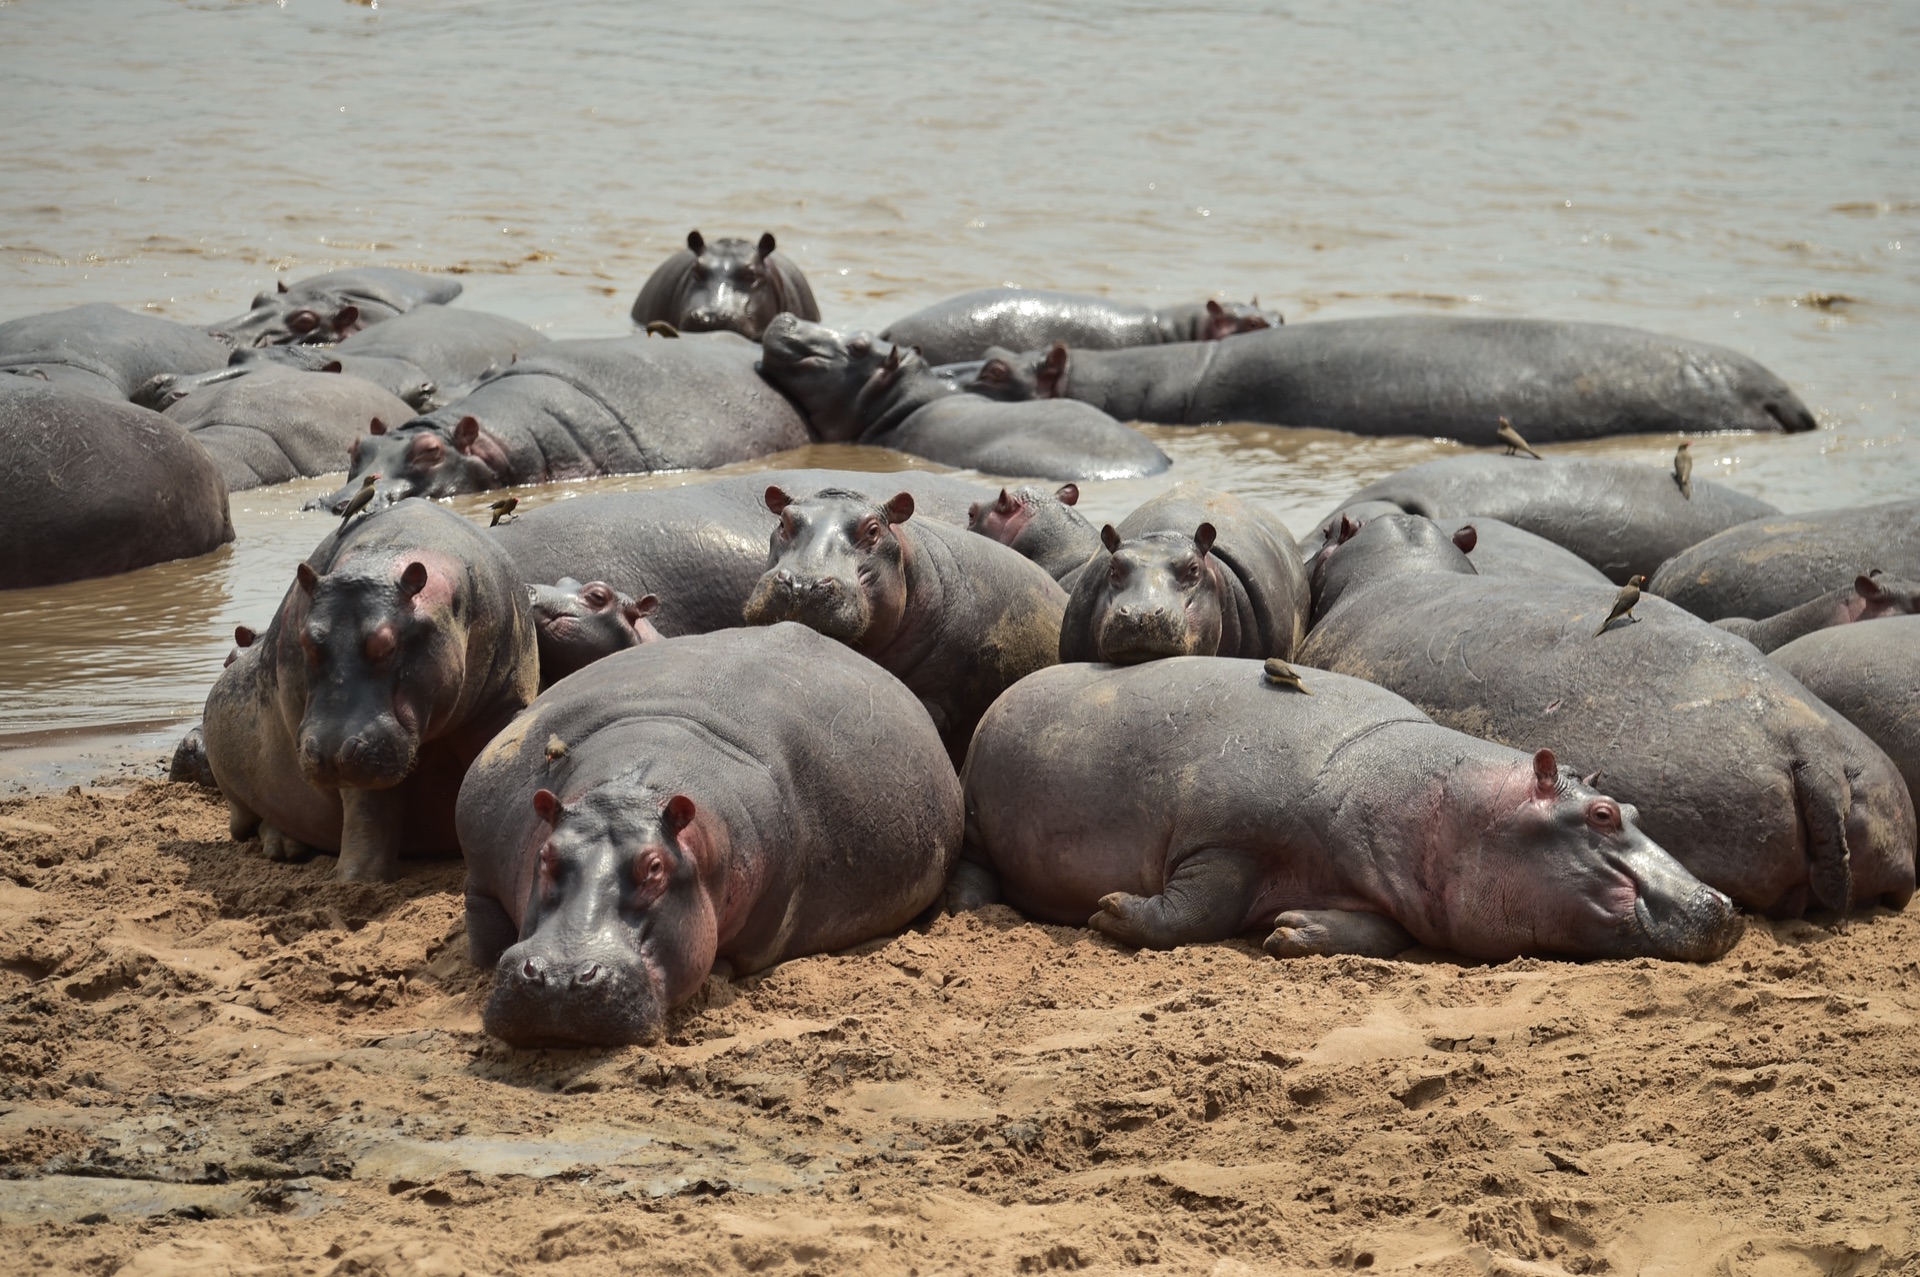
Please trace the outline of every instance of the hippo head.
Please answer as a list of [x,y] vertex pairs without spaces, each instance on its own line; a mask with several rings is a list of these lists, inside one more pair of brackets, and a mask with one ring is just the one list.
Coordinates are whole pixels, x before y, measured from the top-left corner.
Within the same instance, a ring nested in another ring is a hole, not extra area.
[[583,584],[571,578],[562,578],[556,585],[536,584],[528,586],[537,637],[542,685],[548,685],[605,656],[661,637],[648,619],[658,607],[658,597],[650,594],[637,600],[619,593],[602,581]]
[[294,344],[327,344],[337,342],[366,326],[370,317],[357,300],[339,294],[303,289],[290,293],[283,280],[276,291],[257,294],[248,313],[208,328],[211,333],[242,348]]
[[683,332],[734,331],[752,340],[760,340],[771,320],[786,309],[778,266],[771,261],[777,244],[772,233],[763,234],[756,245],[739,238],[724,238],[708,243],[696,229],[688,234],[687,249],[691,255],[675,295],[673,325]]
[[881,506],[858,494],[840,489],[826,489],[809,498],[795,499],[776,486],[767,488],[765,505],[780,518],[770,540],[769,565],[744,607],[744,619],[754,626],[794,620],[865,653],[881,650],[893,639],[906,612],[906,549],[895,529],[912,517],[914,498],[903,491]]
[[1223,612],[1229,592],[1216,559],[1210,553],[1217,533],[1212,523],[1201,523],[1191,538],[1174,532],[1153,532],[1123,542],[1111,524],[1100,531],[1109,556],[1092,614],[1091,631],[1099,660],[1115,664],[1132,664],[1174,656],[1218,654],[1222,634]]
[[668,1009],[693,995],[713,967],[723,920],[715,907],[725,830],[708,810],[683,793],[662,794],[631,774],[565,800],[544,788],[532,797],[543,835],[518,941],[501,955],[483,1021],[487,1032],[516,1046],[625,1045],[654,1040]]
[[[1596,791],[1558,767],[1552,751],[1544,749],[1505,768],[1464,781],[1480,793],[1450,795],[1452,809],[1464,818],[1454,839],[1437,832],[1428,844],[1444,850],[1429,858],[1423,891],[1432,896],[1430,912],[1446,946],[1471,955],[1563,953],[1610,957],[1648,956],[1680,960],[1709,960],[1723,955],[1738,940],[1744,926],[1730,898],[1703,883],[1637,828],[1638,810]],[[1443,854],[1450,842],[1456,854]]]
[[[979,369],[965,387],[967,391],[1000,401],[1017,402],[1053,396],[1041,390],[1040,377],[1051,352],[1014,352],[998,346],[989,347]],[[1065,352],[1064,344],[1055,343]],[[1060,358],[1064,367],[1064,352]]]
[[1876,569],[1870,573],[1856,577],[1852,587],[1859,602],[1857,620],[1865,620],[1920,613],[1920,583],[1888,577]]
[[831,329],[790,314],[781,314],[768,325],[762,339],[761,372],[801,406],[815,434],[825,442],[849,442],[862,433],[862,422],[856,411],[856,400],[861,391],[882,368],[893,348],[863,332],[844,337]]
[[348,479],[333,495],[315,500],[308,506],[341,513],[360,488],[365,474],[381,475],[371,509],[378,510],[409,496],[440,497],[482,491],[501,486],[497,474],[506,465],[497,443],[482,431],[475,417],[464,416],[451,426],[423,417],[391,430],[379,417],[372,420],[368,435],[355,439],[349,449]]
[[1391,577],[1438,572],[1478,575],[1467,555],[1477,542],[1477,531],[1468,524],[1450,537],[1427,517],[1396,512],[1356,519],[1349,511],[1336,516],[1323,544],[1307,563],[1313,599],[1312,621],[1317,622],[1331,610],[1346,590]]
[[306,703],[296,736],[299,765],[307,781],[320,788],[384,789],[399,784],[411,770],[422,738],[457,705],[465,677],[464,567],[427,551],[395,558],[374,570],[363,560],[322,575],[306,562],[297,571],[298,589],[289,594],[283,629],[293,635],[304,660]]
[[975,502],[968,507],[968,529],[1008,546],[1013,546],[1031,526],[1073,521],[1084,524],[1084,518],[1070,508],[1077,504],[1079,493],[1078,484],[1068,483],[1051,492],[1030,485],[1012,489],[1002,488],[994,502],[986,504]]
[[1261,310],[1256,297],[1247,303],[1207,301],[1200,333],[1200,340],[1218,340],[1233,335],[1282,326],[1285,319],[1278,311]]

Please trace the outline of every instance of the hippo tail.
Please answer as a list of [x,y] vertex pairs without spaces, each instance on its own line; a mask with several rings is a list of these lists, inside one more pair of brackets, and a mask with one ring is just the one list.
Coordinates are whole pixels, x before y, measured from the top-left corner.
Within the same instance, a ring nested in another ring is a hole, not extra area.
[[1847,838],[1847,813],[1851,807],[1852,781],[1858,778],[1854,769],[1845,769],[1831,760],[1802,759],[1793,764],[1792,776],[1808,862],[1809,887],[1815,901],[1843,915],[1851,905],[1853,890],[1851,854]]

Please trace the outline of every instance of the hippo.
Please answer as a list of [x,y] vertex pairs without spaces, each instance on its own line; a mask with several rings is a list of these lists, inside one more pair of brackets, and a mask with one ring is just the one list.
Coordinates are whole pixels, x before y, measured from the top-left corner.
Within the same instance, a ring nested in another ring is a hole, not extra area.
[[467,867],[466,910],[470,957],[497,974],[483,1017],[487,1032],[513,1045],[612,1045],[651,1041],[669,1009],[684,1002],[713,974],[751,974],[789,958],[848,947],[901,928],[938,899],[959,851],[963,822],[959,783],[924,709],[896,678],[838,643],[795,623],[654,642],[614,654],[555,684],[488,746],[460,789],[458,824]]
[[1061,480],[1131,478],[1163,472],[1171,463],[1164,453],[1139,433],[1096,410],[1072,402],[1008,404],[961,392],[909,349],[880,342],[863,333],[845,337],[820,325],[782,314],[769,325],[763,340],[762,373],[801,405],[815,434],[824,442],[851,442],[890,448],[954,466],[1001,474]]
[[992,346],[1022,351],[1043,350],[1056,341],[1080,349],[1102,350],[1158,344],[1204,342],[1284,324],[1280,313],[1260,308],[1257,301],[1245,304],[1213,300],[1158,308],[1120,303],[1096,296],[1033,289],[989,288],[952,297],[900,319],[879,334],[882,340],[917,349],[930,364],[940,365],[980,359]]
[[374,384],[356,377],[266,365],[245,376],[206,386],[173,402],[163,414],[189,432],[210,454],[231,493],[337,471],[342,456],[373,422],[401,422],[412,416],[411,408]]
[[1777,615],[1757,621],[1750,618],[1721,618],[1712,624],[1749,640],[1760,652],[1769,653],[1804,636],[1830,627],[1863,621],[1920,613],[1920,582],[1884,577],[1878,570],[1859,576],[1851,583]]
[[1901,773],[1910,796],[1920,794],[1920,616],[1897,615],[1810,632],[1773,650],[1769,658],[1873,740],[1889,757]]
[[1070,592],[1081,570],[1102,547],[1101,534],[1074,507],[1079,499],[1079,486],[1069,483],[1051,491],[1031,486],[1002,488],[994,502],[973,504],[968,511],[968,529],[1008,546],[1037,564]]
[[769,484],[810,491],[832,486],[882,497],[905,489],[916,498],[916,517],[964,525],[967,509],[991,490],[945,474],[922,471],[875,473],[834,470],[773,470],[705,478],[687,484],[632,492],[591,494],[539,507],[491,530],[498,544],[514,559],[524,581],[543,582],[564,578],[597,579],[632,597],[654,594],[662,601],[650,621],[662,636],[678,636],[740,626],[743,607],[766,569],[769,539],[779,521],[763,504]]
[[1550,748],[1530,755],[1441,727],[1402,698],[1364,681],[1311,669],[1296,670],[1297,690],[1265,679],[1261,661],[1177,656],[1142,667],[1063,665],[1034,674],[1003,696],[983,719],[965,766],[966,857],[950,900],[965,905],[1000,890],[1012,905],[1047,922],[1086,925],[1127,945],[1154,948],[1221,940],[1257,927],[1273,957],[1344,953],[1388,957],[1419,944],[1492,961],[1534,955],[1710,960],[1728,951],[1743,929],[1731,900],[1694,877],[1639,828],[1639,813],[1562,770]]
[[371,383],[406,405],[412,414],[436,406],[437,384],[412,363],[396,359],[340,355],[334,346],[274,346],[235,348],[224,367],[192,375],[169,373],[157,374],[135,390],[130,401],[163,412],[187,396],[272,368],[341,374]]
[[231,346],[193,327],[154,316],[130,312],[108,303],[93,303],[47,314],[35,315],[0,323],[0,371],[58,385],[70,391],[125,402],[146,382],[160,373],[198,374],[222,367],[231,355]]
[[1695,477],[1691,497],[1682,497],[1668,469],[1643,463],[1587,458],[1550,458],[1543,460],[1482,454],[1450,457],[1417,465],[1364,487],[1341,504],[1342,511],[1362,502],[1385,501],[1405,512],[1435,519],[1498,518],[1568,549],[1620,585],[1636,574],[1652,578],[1663,561],[1694,543],[1740,523],[1778,512],[1768,503],[1713,482]]
[[[1543,580],[1569,584],[1608,584],[1607,576],[1578,555],[1551,541],[1496,518],[1477,516],[1470,518],[1438,518],[1434,523],[1470,556],[1476,571],[1482,576]],[[1405,513],[1397,505],[1382,501],[1368,501],[1344,507],[1320,527],[1317,541],[1310,548],[1314,553],[1330,542],[1338,542],[1343,517],[1356,527],[1373,515]]]
[[550,344],[547,336],[502,315],[425,303],[378,325],[351,334],[332,348],[342,360],[389,360],[412,366],[439,391],[468,386],[495,368],[502,368]]
[[605,475],[708,468],[806,445],[812,441],[800,412],[754,372],[755,347],[730,333],[665,342],[644,337],[552,342],[491,376],[455,403],[390,430],[357,439],[349,456],[349,479],[339,492],[314,504],[339,511],[367,473],[381,474],[376,507],[409,496],[439,497],[515,485]]
[[1859,574],[1876,568],[1900,579],[1920,579],[1920,497],[1875,504],[1784,515],[1769,509],[1676,552],[1651,575],[1648,590],[1709,621],[1729,617],[1768,618],[1846,586]]
[[257,294],[248,313],[208,326],[207,330],[235,346],[262,346],[298,343],[333,343],[425,304],[445,304],[459,296],[464,287],[457,281],[396,268],[360,267],[326,272],[289,286],[284,280],[277,281],[275,290]]
[[958,768],[980,716],[1008,686],[1054,662],[1067,596],[1045,571],[1008,548],[937,520],[912,520],[916,502],[910,493],[901,491],[883,503],[850,490],[829,488],[796,498],[775,484],[764,491],[766,508],[779,518],[770,538],[766,570],[742,610],[752,626],[796,620],[852,647],[896,676],[922,701]]
[[0,542],[0,591],[126,572],[155,563],[203,555],[235,539],[226,486],[210,455],[180,426],[149,410],[29,377],[0,377],[0,484],[9,495],[8,532]]
[[970,387],[1000,397],[1070,398],[1091,404],[1122,420],[1192,425],[1236,421],[1339,430],[1359,434],[1428,436],[1494,447],[1503,416],[1536,444],[1640,433],[1814,430],[1818,423],[1783,381],[1749,358],[1722,347],[1612,325],[1452,316],[1399,316],[1318,322],[1253,331],[1221,340],[1107,350],[1073,350],[1062,344],[1023,353],[1007,377],[982,378]]
[[564,577],[556,583],[528,585],[539,655],[540,683],[542,689],[597,660],[621,650],[663,638],[648,619],[658,607],[658,597],[650,594],[637,599],[620,593],[602,581],[584,583]]
[[1103,549],[1092,558],[1077,579],[1058,638],[1061,662],[1101,661],[1128,664],[1180,655],[1264,658],[1292,656],[1306,632],[1310,603],[1309,581],[1291,535],[1277,519],[1226,494],[1184,482],[1141,506],[1118,525],[1102,528]]
[[203,723],[208,762],[229,805],[231,833],[237,841],[258,832],[269,857],[292,858],[308,848],[337,852],[342,879],[387,880],[395,876],[399,854],[454,851],[454,803],[468,765],[538,690],[538,653],[528,594],[507,556],[473,523],[431,502],[411,501],[342,524],[302,563],[272,623],[221,675],[208,696]]
[[1641,596],[1634,617],[1595,633],[1615,602],[1614,588],[1479,578],[1470,561],[1430,520],[1407,514],[1371,518],[1347,540],[1322,550],[1313,563],[1314,593],[1325,610],[1298,655],[1305,664],[1368,679],[1407,698],[1440,723],[1521,748],[1549,743],[1572,767],[1604,775],[1608,792],[1643,809],[1642,828],[1698,878],[1770,917],[1795,917],[1816,906],[1839,912],[1881,904],[1901,908],[1915,889],[1914,807],[1894,766],[1875,744],[1748,644],[1655,597]]
[[681,332],[730,331],[757,342],[776,315],[789,313],[813,322],[822,317],[805,275],[790,259],[777,251],[774,235],[764,232],[756,245],[739,238],[722,238],[709,245],[697,229],[689,232],[685,249],[674,252],[648,277],[630,311],[633,322],[642,327],[662,322]]

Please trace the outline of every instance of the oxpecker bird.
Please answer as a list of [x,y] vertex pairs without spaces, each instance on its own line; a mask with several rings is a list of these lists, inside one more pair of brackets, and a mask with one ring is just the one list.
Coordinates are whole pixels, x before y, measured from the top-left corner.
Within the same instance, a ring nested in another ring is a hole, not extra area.
[[1643,575],[1635,575],[1621,589],[1606,620],[1595,633],[1595,637],[1600,636],[1616,620],[1624,616],[1637,624],[1637,619],[1630,614],[1641,597],[1641,588],[1647,580]]

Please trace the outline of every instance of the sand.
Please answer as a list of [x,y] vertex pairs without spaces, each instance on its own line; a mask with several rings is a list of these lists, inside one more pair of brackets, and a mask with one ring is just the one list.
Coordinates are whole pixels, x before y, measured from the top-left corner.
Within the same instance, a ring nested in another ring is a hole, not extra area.
[[1312,959],[1277,963],[1246,942],[1143,954],[998,908],[702,990],[655,1047],[522,1053],[486,1038],[478,1020],[490,977],[466,963],[457,863],[417,863],[392,887],[336,884],[331,859],[281,866],[230,840],[214,797],[156,781],[118,792],[67,791],[0,802],[0,1249],[11,1271],[102,1274],[818,1273],[1281,1272],[1920,1274],[1920,914],[1873,913],[1844,930],[1754,921],[1732,954],[1716,963]]

